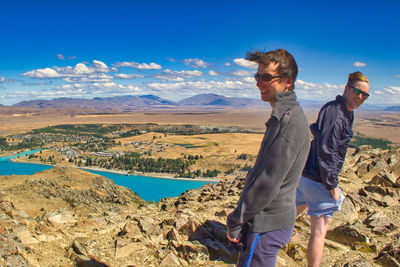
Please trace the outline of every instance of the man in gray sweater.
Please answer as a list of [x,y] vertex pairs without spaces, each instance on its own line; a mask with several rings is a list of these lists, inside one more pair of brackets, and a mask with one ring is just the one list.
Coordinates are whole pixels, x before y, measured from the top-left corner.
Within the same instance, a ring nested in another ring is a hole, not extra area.
[[262,100],[270,103],[272,110],[271,116],[266,123],[267,128],[254,166],[247,174],[245,184],[236,208],[227,218],[227,236],[229,240],[237,245],[240,249],[237,266],[275,266],[277,253],[290,239],[293,230],[296,213],[295,194],[297,185],[309,151],[310,141],[309,129],[307,120],[293,90],[298,71],[297,65],[292,55],[285,50],[279,49],[264,53],[256,51],[252,53],[247,53],[247,60],[258,63],[258,71],[255,76]]

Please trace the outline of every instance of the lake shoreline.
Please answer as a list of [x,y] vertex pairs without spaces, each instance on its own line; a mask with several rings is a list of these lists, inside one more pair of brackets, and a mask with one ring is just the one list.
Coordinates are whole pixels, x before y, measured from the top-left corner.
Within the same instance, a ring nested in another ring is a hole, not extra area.
[[39,164],[43,165],[56,167],[75,168],[86,170],[89,170],[107,172],[114,173],[129,176],[140,176],[154,178],[174,180],[190,181],[205,182],[213,182],[217,183],[222,179],[204,178],[200,178],[178,177],[174,177],[170,175],[166,175],[162,173],[148,173],[136,172],[133,174],[128,171],[116,170],[112,170],[104,168],[96,167],[80,167],[73,165],[73,166],[58,164],[50,164],[35,162],[26,161],[20,158],[14,158],[10,159],[10,161],[18,163],[24,163]]

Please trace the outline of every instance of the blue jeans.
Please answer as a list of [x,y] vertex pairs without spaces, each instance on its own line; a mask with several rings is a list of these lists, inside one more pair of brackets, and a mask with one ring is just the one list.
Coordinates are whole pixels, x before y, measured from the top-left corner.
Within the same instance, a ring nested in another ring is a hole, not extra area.
[[280,249],[288,243],[292,234],[294,226],[291,227],[263,233],[249,232],[246,238],[246,245],[244,249],[239,252],[239,256],[237,264],[237,267],[274,267],[276,263],[276,258],[278,253]]

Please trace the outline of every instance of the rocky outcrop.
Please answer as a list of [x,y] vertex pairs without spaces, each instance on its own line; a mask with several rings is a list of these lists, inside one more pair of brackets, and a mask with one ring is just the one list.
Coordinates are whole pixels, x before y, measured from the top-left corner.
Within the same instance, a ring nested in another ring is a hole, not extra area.
[[[144,202],[130,190],[116,185],[106,178],[75,169],[56,168],[29,176],[3,176],[0,180],[0,244],[7,244],[0,247],[0,263],[5,266],[199,266],[234,266],[238,253],[226,238],[225,218],[234,208],[244,183],[244,174],[238,175],[236,179],[224,180],[216,184],[208,184],[196,190],[189,190],[175,198],[165,198],[156,203]],[[322,266],[399,266],[400,244],[399,218],[400,200],[399,181],[400,169],[400,149],[385,151],[363,147],[358,150],[349,150],[340,178],[340,186],[346,197],[341,210],[332,219],[326,241],[326,247]],[[310,223],[307,215],[301,215],[297,220],[295,230],[290,242],[278,255],[277,266],[306,266],[306,251]]]

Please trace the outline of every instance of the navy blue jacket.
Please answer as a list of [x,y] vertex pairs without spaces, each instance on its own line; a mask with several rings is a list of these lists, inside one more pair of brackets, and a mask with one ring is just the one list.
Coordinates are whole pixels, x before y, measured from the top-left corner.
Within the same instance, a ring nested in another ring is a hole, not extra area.
[[343,165],[349,142],[353,136],[352,127],[354,116],[353,111],[348,111],[346,105],[344,96],[338,95],[334,101],[329,102],[322,107],[319,113],[317,121],[310,126],[311,132],[314,137],[312,141],[307,161],[302,175],[313,180],[324,184],[329,191],[336,188],[338,184],[338,176]]

